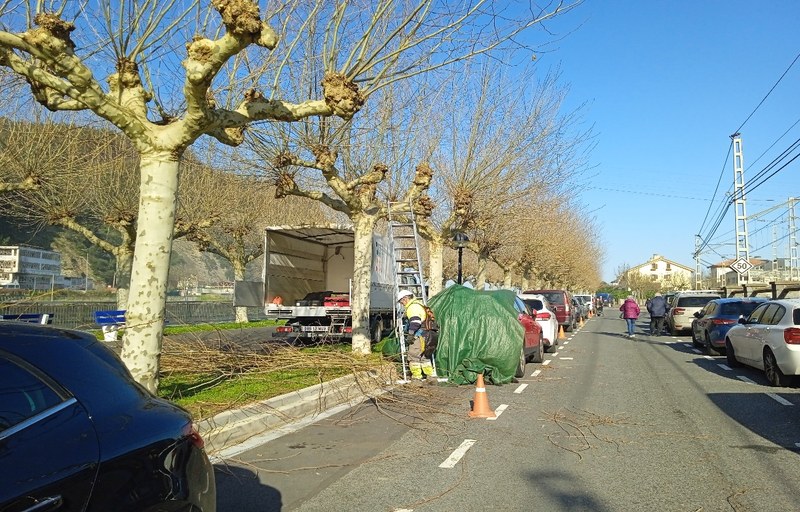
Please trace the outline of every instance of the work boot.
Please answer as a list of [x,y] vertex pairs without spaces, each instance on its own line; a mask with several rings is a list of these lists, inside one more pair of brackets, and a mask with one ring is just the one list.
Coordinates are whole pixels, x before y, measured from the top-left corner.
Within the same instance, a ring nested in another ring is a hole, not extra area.
[[409,363],[409,367],[411,375],[412,380],[423,380],[422,369],[422,365],[419,363]]

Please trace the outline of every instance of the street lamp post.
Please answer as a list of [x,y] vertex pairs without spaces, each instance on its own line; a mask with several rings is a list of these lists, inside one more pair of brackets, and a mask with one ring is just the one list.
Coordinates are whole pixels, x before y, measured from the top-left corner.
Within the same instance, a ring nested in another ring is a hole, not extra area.
[[459,231],[454,234],[453,239],[454,244],[458,251],[457,281],[459,285],[462,284],[462,254],[463,250],[466,246],[469,241],[469,239],[465,233]]

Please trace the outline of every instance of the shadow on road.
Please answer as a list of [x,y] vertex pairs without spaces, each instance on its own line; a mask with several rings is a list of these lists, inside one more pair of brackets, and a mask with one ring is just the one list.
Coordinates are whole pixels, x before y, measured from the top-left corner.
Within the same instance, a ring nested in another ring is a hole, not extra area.
[[257,510],[261,512],[280,512],[283,506],[281,493],[275,488],[261,482],[258,475],[252,471],[241,467],[222,464],[214,464],[219,512],[240,512],[250,510]]
[[598,512],[610,512],[610,510],[592,496],[580,490],[581,486],[573,474],[548,470],[530,472],[527,476],[534,486],[560,504],[559,510],[569,510],[575,512],[585,511]]

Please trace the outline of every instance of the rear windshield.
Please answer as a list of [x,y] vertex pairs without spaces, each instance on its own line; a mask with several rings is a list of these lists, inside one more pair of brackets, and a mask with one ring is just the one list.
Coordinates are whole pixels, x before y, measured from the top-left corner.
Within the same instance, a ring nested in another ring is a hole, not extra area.
[[736,316],[741,315],[748,316],[762,302],[735,302],[731,303],[722,303],[720,313],[721,315]]
[[543,305],[541,300],[537,299],[524,299],[524,301],[530,308],[534,310],[539,311],[543,309]]
[[677,303],[677,307],[701,307],[705,306],[708,302],[719,297],[711,296],[689,296],[687,297],[679,297]]
[[565,303],[564,298],[564,294],[561,292],[545,292],[541,293],[546,299],[549,303],[562,305]]

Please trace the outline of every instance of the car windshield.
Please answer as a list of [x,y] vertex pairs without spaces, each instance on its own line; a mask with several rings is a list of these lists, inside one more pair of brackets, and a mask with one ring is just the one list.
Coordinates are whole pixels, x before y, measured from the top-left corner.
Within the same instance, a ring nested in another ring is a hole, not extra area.
[[762,302],[731,302],[731,303],[722,303],[720,314],[727,316],[738,316],[740,315],[747,316]]
[[705,306],[708,302],[714,299],[720,297],[710,296],[691,296],[687,297],[678,297],[677,307],[701,307]]

